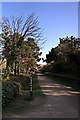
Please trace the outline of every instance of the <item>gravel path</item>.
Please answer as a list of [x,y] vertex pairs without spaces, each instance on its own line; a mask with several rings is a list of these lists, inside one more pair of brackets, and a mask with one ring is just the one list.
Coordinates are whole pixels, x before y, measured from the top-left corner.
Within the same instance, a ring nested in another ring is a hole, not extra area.
[[55,82],[55,79],[51,80],[45,76],[38,76],[39,81],[41,85],[43,91],[46,97],[46,103],[50,111],[52,118],[78,118],[78,96],[80,93],[76,91],[73,90],[70,86],[66,86]]
[[29,103],[29,107],[25,109],[27,110],[23,112],[18,114],[6,116],[6,118],[78,118],[78,94],[79,94],[78,92],[73,90],[71,87],[67,86],[57,83],[56,83],[54,79],[52,80],[51,80],[45,76],[40,74],[38,75],[38,79],[40,83],[42,89],[44,93],[44,95],[42,96],[38,96],[34,98],[34,100]]

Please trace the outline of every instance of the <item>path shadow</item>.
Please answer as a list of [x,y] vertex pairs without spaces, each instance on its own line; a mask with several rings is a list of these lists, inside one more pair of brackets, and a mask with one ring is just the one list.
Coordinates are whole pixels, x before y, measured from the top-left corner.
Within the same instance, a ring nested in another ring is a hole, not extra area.
[[[59,77],[57,78],[54,77],[50,79],[50,78],[43,75],[43,77],[41,76],[39,76],[41,87],[46,97],[47,101],[47,103],[52,113],[53,118],[78,118],[79,116],[79,106],[80,106],[79,102],[80,92],[76,88],[75,86],[74,88],[75,84],[73,85],[73,84],[69,82],[69,84],[66,80]],[[66,81],[63,81],[64,80]]]

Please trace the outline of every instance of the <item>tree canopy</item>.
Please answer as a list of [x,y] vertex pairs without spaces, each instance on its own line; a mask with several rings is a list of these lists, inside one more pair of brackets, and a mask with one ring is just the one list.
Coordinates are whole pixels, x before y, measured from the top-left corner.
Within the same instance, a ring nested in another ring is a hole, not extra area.
[[41,54],[39,46],[39,43],[44,42],[41,36],[42,32],[42,30],[39,26],[38,22],[38,18],[35,18],[34,14],[32,14],[24,21],[22,17],[21,15],[21,17],[17,17],[17,18],[12,17],[12,19],[10,20],[6,18],[3,18],[2,21],[1,25],[2,27],[2,32],[0,36],[1,36],[0,41],[0,42],[2,46],[2,50],[1,53],[2,51],[1,57],[2,59],[6,59],[6,63],[7,63],[6,69],[8,72],[9,74],[9,71],[14,69],[14,72],[16,76],[17,70],[19,74],[20,65],[22,68],[23,60],[24,62],[24,63],[23,67],[24,65],[25,69],[29,70],[27,68],[34,65],[35,64],[37,64],[35,63],[41,59],[39,57]]
[[[69,71],[69,70],[74,71],[78,71],[79,73],[80,69],[79,67],[80,65],[80,38],[76,38],[72,36],[70,37],[67,36],[66,38],[59,38],[60,42],[55,48],[52,48],[50,52],[48,52],[50,53],[46,55],[46,60],[44,61],[48,62],[46,63],[52,67],[50,68],[54,70],[52,71],[57,71],[58,73],[58,71],[62,72],[60,71],[66,71],[64,70]],[[74,65],[74,69],[73,67]]]

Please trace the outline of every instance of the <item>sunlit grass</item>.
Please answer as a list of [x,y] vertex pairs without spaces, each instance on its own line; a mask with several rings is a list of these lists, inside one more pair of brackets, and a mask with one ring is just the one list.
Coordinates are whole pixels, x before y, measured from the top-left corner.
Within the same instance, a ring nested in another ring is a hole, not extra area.
[[43,95],[43,93],[41,89],[40,85],[37,79],[37,76],[33,76],[33,94],[36,95]]

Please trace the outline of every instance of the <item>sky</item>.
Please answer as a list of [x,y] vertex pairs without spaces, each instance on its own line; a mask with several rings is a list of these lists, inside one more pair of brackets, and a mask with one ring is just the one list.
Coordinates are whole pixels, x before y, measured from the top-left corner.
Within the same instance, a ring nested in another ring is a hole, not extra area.
[[46,41],[44,45],[43,44],[42,53],[43,51],[42,57],[45,58],[46,58],[46,53],[47,55],[49,51],[50,51],[52,47],[56,47],[59,43],[59,38],[63,38],[64,37],[74,35],[72,36],[78,37],[78,3],[76,2],[29,2],[31,3],[27,2],[3,2],[2,5],[2,17],[4,17],[4,16],[9,18],[9,20],[11,16],[17,17],[18,16],[23,15],[26,19],[31,13],[35,13],[35,17],[36,15],[38,18],[39,23],[42,28],[43,29],[44,29],[43,33],[43,37],[46,38]]

